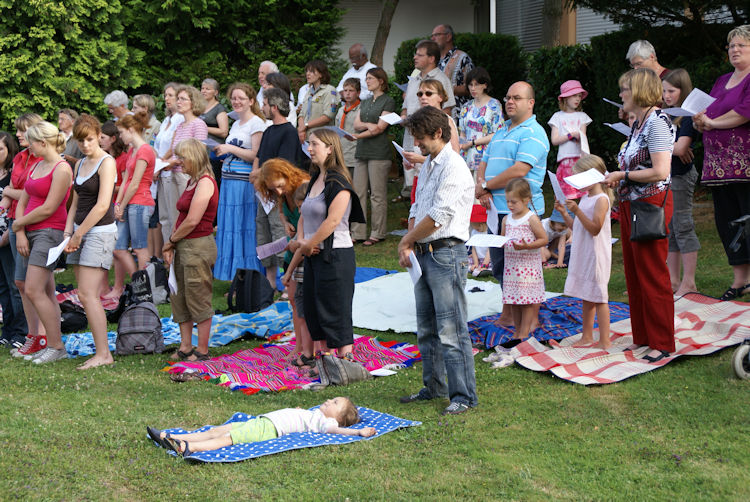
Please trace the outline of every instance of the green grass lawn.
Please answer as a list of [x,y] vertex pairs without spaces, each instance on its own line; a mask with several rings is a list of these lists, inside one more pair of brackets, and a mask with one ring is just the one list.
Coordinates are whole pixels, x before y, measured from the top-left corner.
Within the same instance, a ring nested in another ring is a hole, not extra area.
[[[79,358],[39,367],[2,355],[0,405],[0,500],[552,500],[747,500],[750,496],[750,418],[750,383],[736,380],[730,367],[732,349],[711,356],[682,358],[659,370],[609,386],[582,387],[516,366],[493,371],[477,357],[478,408],[457,417],[440,417],[441,402],[400,405],[396,398],[421,386],[421,364],[393,376],[320,392],[298,391],[248,396],[202,382],[172,383],[162,369],[166,355],[116,357],[116,365],[80,373],[73,368],[82,362]],[[225,422],[235,411],[257,414],[284,407],[310,407],[340,393],[351,397],[355,403],[424,423],[420,426],[349,445],[298,450],[233,464],[189,465],[164,453],[145,437],[145,425],[194,427]],[[696,226],[703,247],[699,254],[698,285],[701,292],[718,297],[731,282],[731,272],[714,229],[711,202],[701,197],[696,212]],[[390,236],[386,242],[369,249],[357,248],[357,263],[363,266],[397,269],[396,238]],[[619,243],[615,247],[610,293],[612,300],[627,301]],[[545,271],[548,291],[563,291],[564,270]],[[211,352],[216,355],[256,346],[261,342],[244,340]],[[356,330],[382,338],[415,342],[415,335]],[[216,282],[214,307],[224,309],[228,283]],[[397,228],[407,206],[390,206],[390,228]],[[72,272],[56,277],[62,283],[72,282]],[[389,186],[395,196],[396,183]]]

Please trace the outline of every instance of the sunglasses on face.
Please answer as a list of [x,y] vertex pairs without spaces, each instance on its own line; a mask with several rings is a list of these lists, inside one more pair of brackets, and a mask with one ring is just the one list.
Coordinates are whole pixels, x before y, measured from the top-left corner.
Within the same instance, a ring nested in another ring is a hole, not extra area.
[[428,97],[430,97],[435,94],[437,94],[436,92],[427,90],[425,91],[421,91],[421,90],[416,93],[417,97],[421,97],[424,95]]

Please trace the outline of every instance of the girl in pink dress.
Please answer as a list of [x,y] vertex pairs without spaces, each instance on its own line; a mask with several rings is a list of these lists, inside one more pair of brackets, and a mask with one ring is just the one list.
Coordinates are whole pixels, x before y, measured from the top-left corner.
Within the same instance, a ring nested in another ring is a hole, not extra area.
[[505,257],[503,291],[503,303],[506,309],[510,307],[516,329],[514,339],[522,339],[528,337],[537,315],[540,304],[544,301],[545,293],[542,265],[541,248],[548,243],[547,235],[539,218],[528,208],[531,201],[531,188],[524,178],[514,178],[506,185],[505,195],[510,214],[505,217],[502,224],[501,234],[511,239],[505,245]]
[[[611,235],[610,212],[612,197],[611,190],[598,183],[584,189],[585,194],[578,204],[572,200],[566,200],[567,211],[556,200],[555,205],[573,231],[573,240],[570,257],[568,274],[564,290],[565,295],[581,298],[583,302],[583,321],[582,338],[574,346],[590,345],[594,342],[593,329],[595,315],[599,325],[599,341],[595,347],[605,349],[610,348],[610,315],[608,301],[608,284],[611,266]],[[575,174],[594,168],[605,175],[606,169],[603,159],[595,155],[586,155],[577,161],[573,168]],[[574,221],[568,211],[575,215]]]

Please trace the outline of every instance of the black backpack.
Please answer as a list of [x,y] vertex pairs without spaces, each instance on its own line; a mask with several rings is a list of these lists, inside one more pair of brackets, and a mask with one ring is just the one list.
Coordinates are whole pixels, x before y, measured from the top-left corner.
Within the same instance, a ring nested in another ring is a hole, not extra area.
[[85,329],[88,324],[86,313],[82,307],[68,300],[66,300],[61,303],[60,302],[61,318],[60,328],[62,333],[76,333]]
[[154,304],[149,302],[142,302],[127,305],[119,318],[115,354],[120,355],[162,353],[165,349],[161,323],[158,312]]
[[231,312],[256,312],[267,307],[273,303],[274,290],[269,283],[265,276],[256,270],[248,269],[237,269],[229,289],[227,297],[228,307]]
[[167,302],[168,296],[168,278],[166,269],[163,264],[156,262],[149,262],[146,268],[136,271],[132,276],[131,283],[134,303],[147,302],[151,302],[157,305]]

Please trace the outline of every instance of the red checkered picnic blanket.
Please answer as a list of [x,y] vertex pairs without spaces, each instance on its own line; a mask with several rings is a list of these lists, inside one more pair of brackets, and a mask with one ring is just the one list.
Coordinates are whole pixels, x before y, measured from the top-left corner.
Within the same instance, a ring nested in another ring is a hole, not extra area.
[[[78,296],[78,289],[73,289],[73,290],[62,293],[57,294],[56,298],[59,304],[67,300],[77,305],[83,307]],[[117,298],[112,299],[112,298],[107,299],[102,297],[101,300],[103,306],[105,310],[114,310],[118,307],[119,299]]]
[[662,367],[678,357],[688,355],[706,355],[740,343],[750,336],[750,303],[736,302],[724,302],[698,294],[689,294],[675,302],[675,314],[678,325],[675,330],[676,353],[653,364],[640,358],[651,349],[644,347],[633,351],[623,352],[624,348],[632,344],[630,318],[611,324],[612,347],[607,351],[599,349],[568,346],[580,339],[580,335],[568,338],[555,348],[549,348],[533,338],[520,344],[514,348],[517,363],[533,371],[549,371],[559,378],[584,385],[612,383]]

